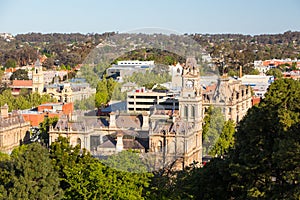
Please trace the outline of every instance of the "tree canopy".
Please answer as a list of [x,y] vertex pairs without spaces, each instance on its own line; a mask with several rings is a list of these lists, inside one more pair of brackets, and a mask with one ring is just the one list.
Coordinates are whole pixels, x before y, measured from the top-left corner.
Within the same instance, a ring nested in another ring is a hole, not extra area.
[[26,145],[26,148],[22,148],[17,152],[12,154],[11,160],[1,163],[2,166],[0,182],[1,182],[0,193],[0,199],[61,199],[62,191],[59,187],[59,180],[58,173],[54,169],[47,149],[36,143]]
[[20,109],[21,110],[25,109],[29,109],[37,106],[43,103],[50,102],[56,102],[56,100],[52,98],[51,97],[49,94],[45,94],[41,95],[38,93],[37,92],[28,94],[27,92],[22,95],[17,96],[13,96],[11,90],[12,89],[5,89],[0,95],[0,104],[2,107],[5,103],[6,104],[9,106],[9,110],[16,110]]
[[155,181],[160,183],[159,189],[152,191],[153,195],[163,199],[267,199],[299,199],[300,193],[300,170],[299,166],[300,160],[300,120],[300,82],[290,79],[277,79],[270,87],[261,103],[257,106],[252,107],[242,121],[238,124],[235,136],[235,143],[226,152],[223,157],[214,158],[202,168],[185,169],[184,171],[171,175],[164,175]]
[[210,106],[207,110],[206,114],[204,118],[203,133],[202,131],[203,137],[203,155],[208,154],[213,156],[220,155],[218,156],[223,155],[232,147],[233,147],[234,142],[234,138],[235,126],[234,122],[230,120],[225,122],[225,118],[221,111],[221,108],[217,107]]
[[59,137],[57,142],[53,143],[50,148],[50,156],[56,168],[55,169],[59,172],[60,180],[60,186],[65,191],[64,199],[144,199],[144,195],[149,185],[151,174],[143,172],[132,172],[117,170],[101,163],[99,159],[92,157],[88,152],[84,151],[80,152],[79,146],[71,147],[67,138]]
[[15,71],[15,73],[14,71],[10,77],[10,80],[29,80],[28,73],[26,70],[22,69],[19,69]]

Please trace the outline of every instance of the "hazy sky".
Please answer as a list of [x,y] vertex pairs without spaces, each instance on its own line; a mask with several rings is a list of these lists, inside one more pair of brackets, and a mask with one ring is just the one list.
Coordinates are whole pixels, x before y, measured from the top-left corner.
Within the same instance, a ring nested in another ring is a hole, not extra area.
[[300,0],[188,0],[84,0],[0,0],[0,32],[7,32],[15,34],[19,33],[36,32],[78,32],[85,33],[115,31],[124,32],[136,29],[154,27],[165,29],[173,30],[180,33],[230,33],[255,34],[282,33],[288,30],[296,31],[300,31]]

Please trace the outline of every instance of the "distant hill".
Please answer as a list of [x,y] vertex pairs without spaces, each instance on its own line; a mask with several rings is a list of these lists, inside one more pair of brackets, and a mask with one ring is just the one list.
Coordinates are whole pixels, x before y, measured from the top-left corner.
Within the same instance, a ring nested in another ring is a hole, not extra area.
[[[44,67],[49,68],[54,65],[62,65],[73,67],[83,62],[86,57],[97,45],[108,37],[118,33],[113,32],[109,32],[101,34],[95,33],[90,34],[72,33],[51,33],[45,34],[37,33],[17,34],[14,39],[9,42],[0,38],[0,64],[5,65],[9,59],[15,61],[17,66],[31,64],[38,58],[37,50],[41,54],[46,55],[48,59],[44,62]],[[249,73],[252,68],[253,60],[261,60],[275,58],[296,58],[300,59],[300,32],[294,32],[288,31],[282,34],[259,35],[225,34],[194,34],[188,35],[196,41],[215,59],[223,58],[230,70],[237,70],[241,64],[245,73]],[[119,59],[126,59],[155,60],[165,64],[181,61],[185,59],[175,55],[164,51],[147,49],[148,50],[138,50],[133,53],[131,52]]]

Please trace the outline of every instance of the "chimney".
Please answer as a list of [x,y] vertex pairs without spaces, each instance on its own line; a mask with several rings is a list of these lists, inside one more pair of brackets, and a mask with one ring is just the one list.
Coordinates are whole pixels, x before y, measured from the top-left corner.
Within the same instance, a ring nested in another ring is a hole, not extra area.
[[143,120],[142,129],[149,129],[149,116],[147,112],[143,112]]
[[240,66],[239,69],[239,78],[242,78],[243,74],[242,76],[242,66]]
[[117,137],[116,150],[117,152],[121,152],[123,149],[123,134],[119,132],[118,134],[117,132]]
[[109,128],[116,128],[116,115],[113,111],[112,113],[111,111],[110,116]]
[[8,116],[8,105],[6,104],[0,108],[0,116],[3,118],[7,118]]

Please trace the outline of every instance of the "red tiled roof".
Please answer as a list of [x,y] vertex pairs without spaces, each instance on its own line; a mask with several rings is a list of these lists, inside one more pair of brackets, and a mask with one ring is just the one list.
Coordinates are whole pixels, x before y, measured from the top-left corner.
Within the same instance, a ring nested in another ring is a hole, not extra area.
[[13,86],[32,86],[32,80],[13,80]]

